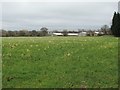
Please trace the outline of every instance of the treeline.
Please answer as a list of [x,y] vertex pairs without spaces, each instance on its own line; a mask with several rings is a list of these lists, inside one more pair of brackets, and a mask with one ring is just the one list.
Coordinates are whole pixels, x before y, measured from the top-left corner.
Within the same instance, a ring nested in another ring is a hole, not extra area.
[[90,36],[94,36],[95,31],[99,32],[100,33],[104,33],[100,35],[111,35],[111,31],[108,25],[104,25],[100,28],[102,29],[96,30],[92,30],[78,29],[78,31],[70,31],[66,29],[65,29],[62,31],[57,30],[51,31],[48,32],[48,28],[44,27],[42,27],[39,31],[33,30],[32,31],[26,30],[12,31],[0,30],[3,32],[0,33],[1,35],[0,36],[5,37],[18,37],[23,36],[24,37],[31,36],[29,37],[43,36],[49,36],[54,34],[52,33],[63,33],[64,36],[67,36],[68,33],[76,33],[87,32],[87,35]]
[[24,30],[14,31],[10,31],[2,30],[2,35],[0,36],[5,37],[13,37],[26,36],[47,36],[48,34],[48,29],[45,27],[44,27],[39,30],[41,31],[31,30],[33,31]]
[[120,14],[115,12],[113,17],[112,22],[111,30],[113,35],[117,37],[120,37]]

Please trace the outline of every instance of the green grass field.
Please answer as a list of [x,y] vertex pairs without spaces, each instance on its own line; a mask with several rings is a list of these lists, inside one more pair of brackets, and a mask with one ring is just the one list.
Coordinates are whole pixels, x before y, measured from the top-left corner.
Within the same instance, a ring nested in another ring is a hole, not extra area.
[[2,82],[3,88],[96,88],[100,87],[103,88],[118,87],[118,38],[113,37],[109,36],[104,36],[106,37],[25,37],[19,37],[3,38],[2,41],[2,71]]

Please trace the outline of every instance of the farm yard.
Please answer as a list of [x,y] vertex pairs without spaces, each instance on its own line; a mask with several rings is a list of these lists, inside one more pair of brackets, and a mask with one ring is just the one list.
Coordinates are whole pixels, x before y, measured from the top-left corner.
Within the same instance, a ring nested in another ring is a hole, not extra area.
[[3,37],[2,40],[2,87],[5,88],[100,88],[98,87],[105,88],[114,88],[118,87],[118,38],[110,36],[103,36],[99,37]]

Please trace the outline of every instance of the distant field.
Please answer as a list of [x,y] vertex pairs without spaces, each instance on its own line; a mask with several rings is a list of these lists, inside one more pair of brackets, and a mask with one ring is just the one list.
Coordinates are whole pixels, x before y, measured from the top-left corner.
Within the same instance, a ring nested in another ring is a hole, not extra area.
[[25,37],[19,37],[3,38],[2,45],[2,55],[3,65],[2,63],[3,71],[2,79],[3,88],[70,88],[97,88],[99,87],[104,88],[117,87],[118,85],[118,38],[113,37],[109,37],[105,36],[107,37]]

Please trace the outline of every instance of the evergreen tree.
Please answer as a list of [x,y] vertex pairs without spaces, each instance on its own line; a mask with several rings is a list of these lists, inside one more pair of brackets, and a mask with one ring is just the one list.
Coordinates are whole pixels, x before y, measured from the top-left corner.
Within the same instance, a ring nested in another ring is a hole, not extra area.
[[111,31],[114,36],[119,37],[120,37],[120,14],[115,12],[113,17],[112,22]]

